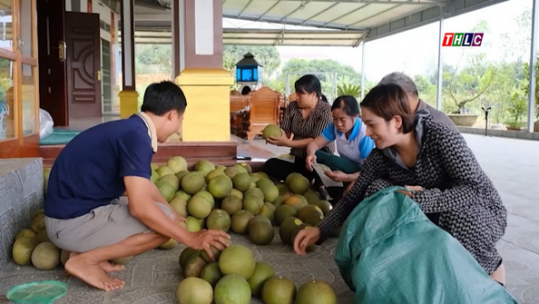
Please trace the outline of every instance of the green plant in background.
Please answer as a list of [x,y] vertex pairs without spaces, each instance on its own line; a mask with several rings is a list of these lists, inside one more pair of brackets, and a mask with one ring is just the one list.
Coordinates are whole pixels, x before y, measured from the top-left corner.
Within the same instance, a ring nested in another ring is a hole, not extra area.
[[527,93],[522,90],[518,84],[517,87],[512,89],[512,93],[507,106],[507,110],[510,114],[511,120],[506,123],[509,127],[522,127],[522,118],[526,115],[527,111]]
[[360,85],[349,84],[345,83],[337,86],[337,93],[339,96],[346,95],[352,96],[358,99],[361,95],[361,89]]

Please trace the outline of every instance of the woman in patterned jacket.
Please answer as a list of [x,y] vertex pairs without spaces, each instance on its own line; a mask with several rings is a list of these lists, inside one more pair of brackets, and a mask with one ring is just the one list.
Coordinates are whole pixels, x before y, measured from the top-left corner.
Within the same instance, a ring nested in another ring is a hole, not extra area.
[[505,284],[505,273],[501,258],[495,246],[505,232],[507,221],[507,212],[494,185],[482,169],[460,133],[434,121],[426,111],[417,112],[415,116],[409,106],[405,93],[397,84],[379,85],[372,89],[361,103],[363,121],[367,126],[367,134],[375,141],[376,149],[372,151],[363,164],[361,173],[350,191],[344,198],[315,229],[301,230],[294,241],[294,249],[297,254],[304,255],[307,246],[323,240],[337,228],[341,226],[352,211],[364,198],[389,186],[403,186],[409,189],[405,193],[418,203],[429,219],[456,238],[472,255],[489,275],[501,284]]

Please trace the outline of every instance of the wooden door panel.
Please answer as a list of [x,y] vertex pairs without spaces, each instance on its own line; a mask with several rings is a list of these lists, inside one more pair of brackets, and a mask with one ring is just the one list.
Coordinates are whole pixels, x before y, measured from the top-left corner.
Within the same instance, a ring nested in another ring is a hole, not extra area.
[[101,63],[100,31],[99,22],[99,14],[71,12],[66,12],[66,23],[67,65],[67,76],[68,96],[69,118],[75,118],[98,117],[102,115],[102,106],[101,83],[98,73],[100,73]]

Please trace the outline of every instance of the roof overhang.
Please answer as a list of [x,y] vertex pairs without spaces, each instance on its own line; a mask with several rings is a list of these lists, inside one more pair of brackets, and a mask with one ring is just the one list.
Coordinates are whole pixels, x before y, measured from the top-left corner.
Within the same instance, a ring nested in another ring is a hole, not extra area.
[[[261,29],[235,29],[225,28],[223,31],[223,43],[226,45],[263,45],[296,46],[326,46],[355,47],[359,45],[365,33],[364,31],[341,31],[319,30],[283,30]],[[135,31],[135,40],[137,44],[172,44],[172,36],[170,31],[153,29],[155,30]],[[121,42],[121,34],[119,38]]]

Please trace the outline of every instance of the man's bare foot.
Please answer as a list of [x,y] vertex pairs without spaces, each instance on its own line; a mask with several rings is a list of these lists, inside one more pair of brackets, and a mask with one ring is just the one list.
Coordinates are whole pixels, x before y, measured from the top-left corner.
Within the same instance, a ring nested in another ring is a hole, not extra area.
[[68,260],[65,265],[65,268],[67,272],[75,276],[89,284],[99,289],[106,291],[114,290],[122,288],[124,286],[125,282],[119,279],[108,276],[102,268],[97,264],[92,263],[84,259],[84,256],[76,255]]
[[119,265],[111,264],[111,263],[107,261],[102,261],[104,262],[100,262],[99,265],[104,271],[108,273],[118,271],[120,271],[124,269],[124,267],[123,265]]

